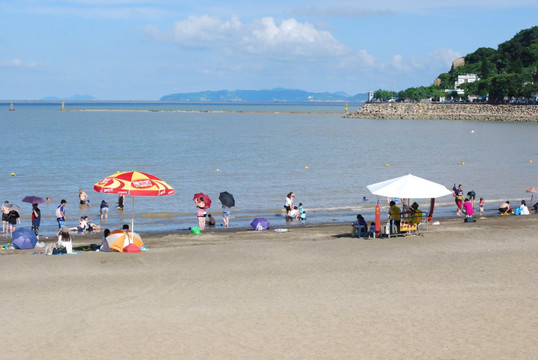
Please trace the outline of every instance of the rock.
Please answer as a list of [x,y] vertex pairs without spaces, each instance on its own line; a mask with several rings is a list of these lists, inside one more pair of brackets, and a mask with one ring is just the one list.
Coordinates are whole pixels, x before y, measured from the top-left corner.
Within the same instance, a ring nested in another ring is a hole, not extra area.
[[465,104],[441,103],[390,103],[366,103],[354,113],[347,114],[343,117],[350,118],[387,119],[405,119],[428,120],[463,120],[486,121],[529,122],[538,122],[538,105],[511,105],[505,104],[499,105],[463,103]]

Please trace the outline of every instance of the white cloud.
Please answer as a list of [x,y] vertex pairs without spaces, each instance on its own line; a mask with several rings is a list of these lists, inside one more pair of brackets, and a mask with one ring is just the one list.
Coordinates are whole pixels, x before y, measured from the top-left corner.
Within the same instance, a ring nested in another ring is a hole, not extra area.
[[278,58],[295,58],[302,55],[307,58],[338,56],[349,53],[349,49],[334,38],[330,32],[318,29],[311,24],[299,22],[292,18],[283,20],[278,23],[271,17],[267,17],[256,19],[249,23],[242,23],[236,16],[228,20],[202,15],[204,16],[189,16],[187,19],[175,22],[171,30],[163,33],[159,28],[154,26],[146,28],[146,33],[156,40],[173,42],[183,46],[190,47],[212,48],[224,52],[231,49],[240,53],[272,56]]
[[36,63],[26,63],[19,59],[9,59],[11,60],[0,61],[0,67],[11,68],[33,68],[38,66],[38,64]]
[[392,58],[390,65],[392,68],[398,72],[403,72],[410,71],[410,69],[411,69],[409,65],[405,63],[402,56],[398,54],[395,54]]
[[340,68],[350,70],[358,70],[356,69],[365,70],[369,70],[374,69],[378,66],[376,58],[370,54],[365,50],[360,50],[356,52],[342,57],[341,57],[339,65]]

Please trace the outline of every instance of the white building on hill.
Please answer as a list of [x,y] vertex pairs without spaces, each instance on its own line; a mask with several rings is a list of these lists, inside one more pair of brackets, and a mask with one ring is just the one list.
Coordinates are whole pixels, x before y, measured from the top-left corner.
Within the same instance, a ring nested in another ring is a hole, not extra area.
[[467,83],[472,83],[480,80],[477,74],[467,74],[463,75],[458,75],[458,77],[454,84],[454,89],[446,89],[445,92],[450,93],[455,92],[459,95],[463,95],[464,94],[464,90],[463,90],[458,87],[462,84]]

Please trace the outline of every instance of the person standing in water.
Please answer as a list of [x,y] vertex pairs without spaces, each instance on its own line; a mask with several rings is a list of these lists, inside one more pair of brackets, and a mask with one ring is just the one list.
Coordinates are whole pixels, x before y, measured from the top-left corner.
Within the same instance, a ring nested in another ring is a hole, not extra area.
[[84,191],[83,189],[79,189],[79,194],[80,206],[85,205],[87,204],[88,196]]
[[295,198],[295,194],[292,192],[291,192],[287,194],[284,207],[286,211],[286,219],[287,221],[291,220],[290,215],[290,213],[294,207],[293,198]]

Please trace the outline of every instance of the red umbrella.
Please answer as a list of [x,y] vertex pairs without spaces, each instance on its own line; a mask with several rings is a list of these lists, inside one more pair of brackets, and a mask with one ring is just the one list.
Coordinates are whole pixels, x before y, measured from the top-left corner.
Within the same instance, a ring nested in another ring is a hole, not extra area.
[[[198,193],[194,195],[193,200],[197,206],[202,202],[204,203],[204,206],[200,208],[205,209],[206,209],[210,208],[211,202],[211,200],[208,195],[207,195],[203,193]],[[203,201],[202,199],[203,197]]]

